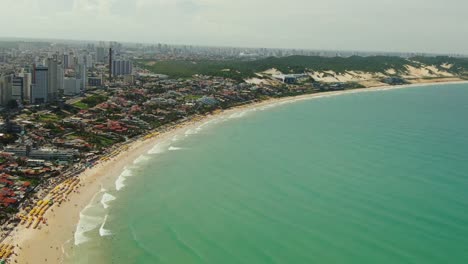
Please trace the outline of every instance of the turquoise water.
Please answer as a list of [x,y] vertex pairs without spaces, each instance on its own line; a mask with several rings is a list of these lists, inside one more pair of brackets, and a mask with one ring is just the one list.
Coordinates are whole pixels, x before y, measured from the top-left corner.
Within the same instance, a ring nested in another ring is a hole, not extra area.
[[250,112],[222,119],[158,145],[149,153],[127,168],[117,185],[108,186],[96,199],[105,194],[106,208],[99,204],[91,208],[81,224],[90,228],[85,234],[88,241],[79,244],[71,254],[69,263],[335,263],[468,263],[468,85],[444,85],[338,96],[298,102]]

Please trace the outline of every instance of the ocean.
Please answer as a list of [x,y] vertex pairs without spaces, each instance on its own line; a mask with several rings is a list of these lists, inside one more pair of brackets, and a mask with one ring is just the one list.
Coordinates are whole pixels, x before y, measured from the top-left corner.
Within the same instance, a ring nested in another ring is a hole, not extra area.
[[468,263],[468,84],[455,84],[340,95],[257,108],[218,118],[154,146],[152,150],[127,166],[112,184],[103,187],[83,213],[74,240],[74,249],[68,252],[67,263],[168,263],[172,264],[195,263],[217,264],[222,263],[435,263]]

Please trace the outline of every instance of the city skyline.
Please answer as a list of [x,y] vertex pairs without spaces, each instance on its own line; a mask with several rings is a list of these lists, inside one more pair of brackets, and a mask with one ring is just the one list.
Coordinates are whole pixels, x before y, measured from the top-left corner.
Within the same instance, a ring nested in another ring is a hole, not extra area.
[[[244,0],[233,3],[226,1],[198,0],[155,1],[145,0],[130,1],[116,0],[80,0],[68,1],[48,0],[44,1],[30,0],[8,2],[10,12],[0,18],[0,23],[16,25],[3,31],[3,37],[23,37],[80,40],[111,40],[136,43],[166,43],[205,46],[215,46],[331,50],[443,53],[468,53],[468,47],[464,46],[468,20],[462,12],[468,5],[460,1],[452,0],[442,3],[434,1],[377,1],[361,0],[351,3],[341,0],[334,0],[325,2],[296,0],[288,3],[281,1],[273,4],[264,0],[249,2]],[[17,17],[18,12],[24,15]]]

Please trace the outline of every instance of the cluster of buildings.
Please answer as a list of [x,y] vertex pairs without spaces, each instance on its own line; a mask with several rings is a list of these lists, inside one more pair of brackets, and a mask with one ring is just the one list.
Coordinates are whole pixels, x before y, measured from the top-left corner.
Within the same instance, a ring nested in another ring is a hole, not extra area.
[[133,86],[118,83],[104,91],[89,92],[88,101],[84,100],[80,103],[94,101],[89,98],[104,98],[95,104],[90,104],[85,109],[66,104],[63,109],[56,107],[48,107],[37,110],[35,106],[26,106],[20,110],[9,120],[0,125],[0,138],[4,137],[0,149],[0,164],[0,187],[4,187],[4,193],[0,192],[0,211],[18,207],[39,182],[54,176],[61,176],[69,170],[91,166],[107,153],[120,143],[143,136],[160,127],[189,118],[191,116],[253,101],[261,94],[274,96],[276,92],[266,87],[259,87],[222,78],[203,76],[198,76],[188,80],[175,80],[145,75],[137,76]]
[[86,64],[76,64],[73,69],[68,68],[67,55],[59,56],[57,53],[52,56],[28,65],[23,65],[19,66],[12,71],[0,75],[0,92],[1,96],[0,105],[5,106],[12,101],[16,101],[18,105],[27,104],[42,104],[56,102],[60,99],[62,95],[75,95],[86,89],[87,85],[87,68]]
[[[221,77],[195,75],[187,79],[172,79],[164,75],[151,73],[132,65],[133,58],[169,59],[224,59],[234,57],[254,58],[258,56],[314,55],[312,51],[297,50],[228,48],[158,45],[142,45],[124,46],[118,43],[68,43],[21,42],[14,48],[0,49],[0,102],[2,118],[0,122],[0,224],[10,219],[17,209],[28,204],[40,183],[40,188],[50,189],[109,156],[126,143],[151,135],[176,123],[215,111],[266,99],[315,92],[358,88],[355,83],[333,83],[311,82],[310,76],[302,74],[274,74],[270,76],[259,76],[255,82],[244,82]],[[393,77],[382,81],[391,84],[399,84],[403,80]]]
[[0,106],[36,104],[35,105],[60,102],[64,97],[71,97],[84,94],[88,88],[98,88],[103,86],[106,80],[113,76],[122,77],[131,75],[133,70],[132,62],[127,55],[123,53],[121,43],[112,43],[117,48],[109,48],[108,44],[101,43],[97,46],[89,45],[82,47],[63,45],[48,45],[48,46],[20,43],[16,49],[0,50],[1,59],[0,64]]
[[26,199],[28,194],[32,192],[37,185],[37,179],[59,175],[63,167],[44,160],[38,160],[19,157],[12,153],[2,151],[0,154],[0,207],[4,209],[0,211],[0,221],[4,220],[5,214],[5,210],[12,210],[18,206],[22,202]]
[[[175,123],[183,121],[195,116],[272,97],[278,97],[301,93],[310,92],[314,87],[297,85],[271,85],[267,83],[252,84],[219,77],[196,75],[188,79],[171,79],[163,75],[152,74],[131,64],[131,57],[143,48],[128,49],[117,43],[106,44],[98,43],[71,47],[66,45],[22,45],[18,49],[0,52],[3,56],[0,65],[0,105],[5,107],[15,101],[17,105],[14,111],[5,109],[3,113],[8,113],[0,125],[0,162],[4,156],[4,166],[0,168],[0,188],[3,178],[5,183],[5,192],[0,194],[0,212],[9,208],[17,208],[38,183],[56,179],[75,173],[98,162],[106,153],[110,153],[121,144],[144,136]],[[295,82],[303,76],[278,76],[279,83]]]
[[127,60],[113,60],[111,70],[112,68],[112,75],[115,76],[119,76],[130,75],[132,74],[133,66],[131,62]]
[[[162,60],[187,59],[240,59],[253,60],[262,58],[273,57],[302,56],[338,57],[365,56],[393,56],[407,58],[418,56],[448,55],[446,54],[432,54],[409,52],[378,52],[331,50],[290,49],[270,48],[220,47],[215,47],[188,45],[170,45],[161,43],[152,45],[136,44],[134,48],[141,54],[146,55],[154,54],[154,58]],[[467,57],[461,54],[450,54],[450,56],[457,57]]]

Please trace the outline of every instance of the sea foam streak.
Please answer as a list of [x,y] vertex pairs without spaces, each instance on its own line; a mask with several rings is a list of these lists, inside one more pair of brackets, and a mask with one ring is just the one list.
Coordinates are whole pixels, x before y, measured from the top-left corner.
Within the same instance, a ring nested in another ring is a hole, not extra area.
[[116,189],[118,191],[120,191],[124,186],[125,188],[125,178],[121,173],[115,183]]
[[183,148],[170,146],[168,150],[171,151],[181,150]]
[[193,135],[198,133],[199,132],[195,129],[196,130],[192,129],[188,129],[185,133],[185,136]]
[[112,233],[111,231],[104,228],[105,225],[107,221],[108,215],[105,215],[102,225],[100,226],[99,233],[101,237],[105,236],[109,236],[113,234]]
[[123,172],[120,174],[125,177],[129,177],[133,176],[133,174],[131,170],[125,167]]
[[205,127],[211,124],[214,124],[220,122],[220,117],[218,117],[204,122],[199,125],[195,128],[190,128],[184,132],[186,138],[188,136],[197,134],[202,131]]
[[118,191],[125,187],[125,182],[127,177],[129,177],[133,176],[133,174],[131,170],[126,167],[125,167],[123,171],[119,176],[115,182],[116,190]]
[[102,196],[101,203],[102,204],[104,208],[108,208],[109,206],[109,202],[116,200],[116,197],[108,193],[106,193]]
[[243,111],[241,112],[237,112],[230,115],[229,118],[232,119],[240,118],[244,117],[247,113],[249,111]]
[[149,157],[145,155],[141,155],[136,159],[134,160],[133,164],[137,164],[150,160],[150,157]]
[[164,153],[167,149],[167,144],[166,144],[159,143],[155,145],[152,149],[148,151],[148,154],[159,154]]

